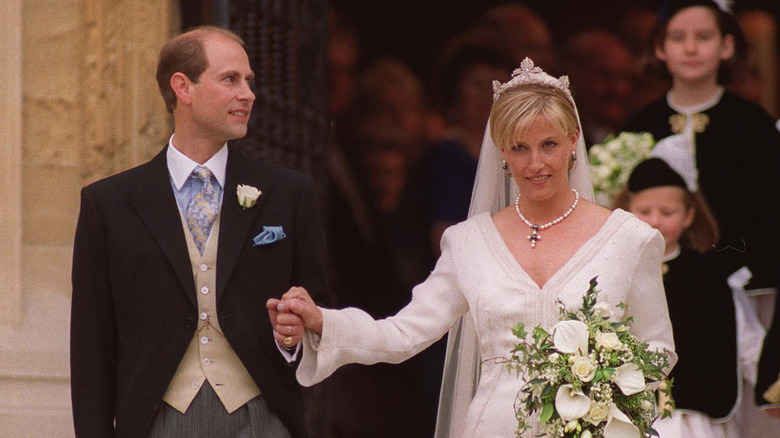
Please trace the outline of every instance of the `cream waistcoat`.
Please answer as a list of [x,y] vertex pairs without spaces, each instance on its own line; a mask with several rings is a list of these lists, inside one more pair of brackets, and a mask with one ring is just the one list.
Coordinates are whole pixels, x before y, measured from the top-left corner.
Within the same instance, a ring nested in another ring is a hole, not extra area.
[[162,400],[184,414],[206,380],[210,383],[227,411],[231,413],[260,394],[258,387],[222,333],[218,320],[216,300],[216,264],[220,221],[219,216],[214,224],[204,252],[201,256],[182,217],[196,290],[198,309],[198,327],[172,380]]

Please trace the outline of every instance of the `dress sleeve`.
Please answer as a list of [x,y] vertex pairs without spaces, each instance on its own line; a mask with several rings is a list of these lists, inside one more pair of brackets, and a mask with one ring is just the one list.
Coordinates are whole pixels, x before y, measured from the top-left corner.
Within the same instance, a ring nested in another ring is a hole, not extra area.
[[732,292],[736,316],[737,336],[737,348],[742,376],[751,386],[755,386],[758,360],[761,353],[761,347],[766,331],[760,323],[753,307],[744,289],[750,277],[750,271],[744,267],[727,278]]
[[[339,310],[323,309],[323,330],[321,338],[307,331],[304,340],[303,356],[296,375],[299,383],[305,386],[311,386],[322,381],[343,365],[350,363],[372,364],[380,362],[399,363],[413,356],[438,340],[451,328],[468,309],[468,303],[458,285],[452,246],[453,233],[450,228],[442,237],[442,254],[430,276],[422,283],[413,289],[411,302],[394,316],[383,320],[374,320],[368,313],[356,308],[348,308]],[[370,289],[371,285],[367,284],[365,289]]]
[[637,266],[633,277],[628,299],[628,312],[633,318],[632,333],[643,342],[647,342],[650,350],[666,351],[669,356],[669,372],[677,361],[673,337],[673,333],[663,283],[663,277],[661,272],[662,260],[665,244],[662,236],[657,230],[652,230],[652,236],[648,239],[639,253]]

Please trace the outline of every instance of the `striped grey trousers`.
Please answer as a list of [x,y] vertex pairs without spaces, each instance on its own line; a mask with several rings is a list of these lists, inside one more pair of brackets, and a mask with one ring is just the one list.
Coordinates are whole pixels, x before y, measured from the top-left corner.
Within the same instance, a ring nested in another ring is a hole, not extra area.
[[146,438],[290,438],[290,433],[277,416],[270,410],[264,397],[260,396],[253,399],[232,413],[228,413],[207,380],[185,414],[182,414],[166,403],[163,403],[154,420]]

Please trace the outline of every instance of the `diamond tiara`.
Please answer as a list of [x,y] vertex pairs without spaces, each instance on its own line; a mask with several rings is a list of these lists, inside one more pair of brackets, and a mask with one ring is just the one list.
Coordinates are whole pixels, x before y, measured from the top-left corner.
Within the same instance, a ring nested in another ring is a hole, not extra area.
[[562,76],[557,79],[544,72],[540,67],[534,66],[533,61],[527,57],[522,62],[520,68],[514,70],[511,79],[503,84],[498,81],[493,81],[494,102],[498,99],[500,95],[508,89],[515,86],[523,84],[541,84],[561,90],[573,104],[573,99],[569,87],[569,81],[568,76]]

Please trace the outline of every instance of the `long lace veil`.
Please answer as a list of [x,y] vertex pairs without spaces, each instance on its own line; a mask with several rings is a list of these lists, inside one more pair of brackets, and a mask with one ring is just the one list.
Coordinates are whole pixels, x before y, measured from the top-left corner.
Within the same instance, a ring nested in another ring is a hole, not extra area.
[[[468,312],[449,332],[435,434],[435,438],[450,438],[463,431],[467,408],[476,391],[480,370],[479,344],[472,316]],[[492,140],[488,122],[483,141],[468,216],[470,218],[478,214],[488,211],[495,214],[512,203],[518,194],[518,188],[513,179],[507,176],[502,168],[502,159],[499,149]],[[572,100],[577,118],[579,137],[576,151],[578,157],[569,173],[570,186],[578,191],[582,197],[590,201],[594,201],[594,194],[591,182],[589,166],[582,127],[576,105]],[[544,81],[556,80],[550,76],[544,75]]]

